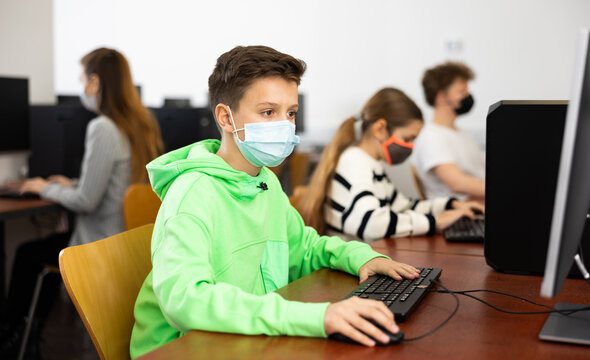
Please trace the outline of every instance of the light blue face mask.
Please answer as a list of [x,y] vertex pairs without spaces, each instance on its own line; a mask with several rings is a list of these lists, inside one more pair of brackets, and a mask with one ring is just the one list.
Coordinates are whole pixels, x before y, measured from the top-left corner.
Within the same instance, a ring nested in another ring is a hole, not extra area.
[[[265,122],[245,124],[243,128],[239,129],[236,128],[232,113],[228,106],[231,121],[234,128],[233,134],[238,147],[242,154],[252,165],[261,167],[262,166],[272,167],[277,166],[283,162],[285,158],[291,154],[295,145],[299,143],[299,136],[295,135],[295,125],[288,120]],[[244,141],[239,139],[237,132],[244,130]]]
[[97,113],[98,111],[98,107],[96,97],[95,95],[91,96],[88,96],[83,88],[80,95],[80,99],[83,106],[88,110]]

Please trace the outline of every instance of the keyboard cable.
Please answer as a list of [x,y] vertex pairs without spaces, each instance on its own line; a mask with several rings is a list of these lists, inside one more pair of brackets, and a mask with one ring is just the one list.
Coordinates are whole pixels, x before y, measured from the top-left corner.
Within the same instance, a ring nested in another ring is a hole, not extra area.
[[[443,287],[443,290],[436,289],[428,290],[431,292],[443,293],[461,295],[471,298],[484,304],[496,310],[504,313],[520,315],[528,315],[541,314],[558,313],[564,315],[569,315],[577,312],[590,310],[590,306],[586,306],[578,309],[567,309],[559,310],[547,305],[538,303],[522,297],[515,295],[493,290],[481,289],[473,290],[453,291]],[[550,310],[538,311],[515,311],[503,309],[488,302],[470,293],[483,292],[492,293],[515,298],[537,306],[545,307]]]
[[[458,311],[460,302],[458,296],[453,292],[437,281],[438,280],[431,279],[430,282],[434,283],[442,288],[447,291],[441,291],[439,292],[451,294],[455,298],[456,302],[455,308],[449,316],[441,323],[433,329],[421,335],[409,338],[404,338],[403,342],[408,342],[418,340],[426,337],[432,334],[437,331],[450,321]],[[435,290],[429,290],[432,291],[437,291]]]
[[[454,317],[458,310],[460,302],[457,295],[462,295],[471,298],[484,304],[498,311],[510,314],[527,315],[557,313],[564,315],[570,315],[582,311],[586,311],[590,310],[590,306],[586,306],[578,309],[567,309],[559,310],[547,305],[535,302],[526,298],[511,294],[493,290],[483,289],[456,291],[450,290],[446,287],[436,280],[433,279],[430,281],[443,289],[430,289],[426,291],[453,295],[456,301],[455,307],[451,314],[440,324],[433,329],[421,335],[409,338],[406,338],[402,341],[407,342],[418,340],[426,337],[437,331],[450,321]],[[485,292],[511,297],[524,301],[537,306],[545,307],[550,310],[538,311],[530,311],[522,312],[503,309],[492,304],[470,293]]]

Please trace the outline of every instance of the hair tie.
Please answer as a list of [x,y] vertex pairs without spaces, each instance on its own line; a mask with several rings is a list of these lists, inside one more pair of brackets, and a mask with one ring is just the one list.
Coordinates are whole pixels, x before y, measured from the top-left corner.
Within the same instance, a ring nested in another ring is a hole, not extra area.
[[355,117],[354,128],[355,140],[358,141],[361,139],[362,135],[362,126],[363,120],[362,115],[360,115]]

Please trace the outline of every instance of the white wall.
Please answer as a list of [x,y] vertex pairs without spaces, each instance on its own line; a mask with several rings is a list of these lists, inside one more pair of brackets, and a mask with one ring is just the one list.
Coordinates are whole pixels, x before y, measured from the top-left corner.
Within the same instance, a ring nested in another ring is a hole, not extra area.
[[[448,59],[462,60],[471,65],[479,77],[471,84],[477,106],[461,123],[473,132],[479,141],[484,142],[484,124],[488,106],[501,99],[564,99],[568,97],[577,27],[590,25],[590,0],[499,0],[495,1],[445,0],[404,1],[400,0],[348,1],[341,0],[319,1],[310,0],[290,1],[255,0],[195,1],[178,0],[162,1],[105,1],[55,0],[55,71],[57,92],[78,92],[79,58],[88,51],[101,45],[117,47],[129,57],[137,83],[143,85],[144,101],[150,105],[160,106],[164,96],[188,96],[196,106],[206,104],[207,79],[218,56],[236,45],[266,44],[305,60],[309,65],[300,90],[306,94],[307,135],[326,140],[344,118],[358,112],[367,98],[383,86],[398,86],[414,98],[429,118],[431,113],[424,102],[420,84],[421,75],[426,68]],[[461,44],[461,49],[451,52],[445,45],[450,41]]]
[[[53,0],[0,0],[0,76],[29,77],[29,98],[31,103],[54,103],[54,88],[53,4]],[[39,236],[33,223],[27,218],[19,218],[6,221],[5,235],[6,267],[6,282],[7,286],[15,250],[18,245]],[[21,171],[27,162],[27,153],[0,153],[0,181],[24,176]],[[46,215],[42,221],[47,222]]]
[[[54,96],[53,17],[53,1],[15,0],[0,0],[0,76],[29,77],[29,98],[31,103],[54,103]],[[22,177],[27,161],[27,153],[0,153],[0,181]]]

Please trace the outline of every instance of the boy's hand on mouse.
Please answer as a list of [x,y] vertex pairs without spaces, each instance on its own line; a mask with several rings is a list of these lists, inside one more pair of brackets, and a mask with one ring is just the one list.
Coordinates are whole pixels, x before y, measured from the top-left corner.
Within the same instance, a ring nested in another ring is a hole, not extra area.
[[484,205],[479,202],[475,201],[462,201],[454,200],[452,203],[452,208],[455,209],[467,209],[477,214],[483,214],[485,213],[485,209]]
[[378,328],[366,319],[371,318],[393,333],[397,333],[399,329],[395,322],[393,313],[389,310],[383,302],[370,299],[363,299],[356,297],[352,297],[336,303],[332,303],[327,307],[324,319],[324,328],[327,335],[339,333],[366,346],[374,346],[375,342],[371,337],[385,343],[389,343],[389,337]]
[[419,270],[412,266],[407,264],[398,262],[382,257],[379,257],[372,259],[359,268],[359,275],[360,283],[364,282],[369,276],[380,274],[389,276],[397,280],[401,280],[403,276],[404,278],[413,279],[419,276]]

